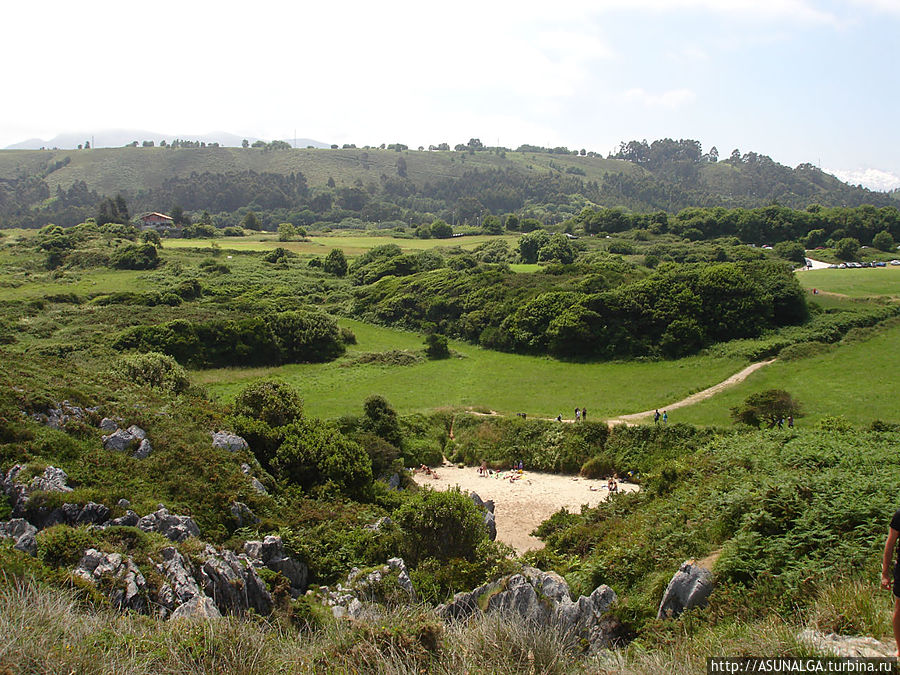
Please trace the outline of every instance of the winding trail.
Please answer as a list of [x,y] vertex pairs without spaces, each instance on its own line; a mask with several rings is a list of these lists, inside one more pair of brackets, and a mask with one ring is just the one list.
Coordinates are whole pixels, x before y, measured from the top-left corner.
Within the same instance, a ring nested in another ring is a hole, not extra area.
[[[658,407],[667,411],[685,407],[712,397],[722,391],[743,381],[751,374],[757,370],[774,362],[775,358],[765,361],[753,363],[725,380],[706,389],[691,395],[679,401]],[[644,418],[654,415],[655,409],[641,412],[623,415],[615,418],[606,420],[609,425],[632,424]]]
[[[757,370],[772,363],[777,359],[774,359],[753,363],[725,380],[699,392],[693,394],[679,401],[664,405],[660,405],[658,409],[668,411],[688,406],[710,398],[728,388],[742,382],[751,374]],[[654,415],[656,409],[641,412],[628,414],[605,420],[611,426],[622,424],[631,425],[636,423],[644,418]],[[467,410],[467,414],[486,417],[501,417],[505,415],[493,410],[486,412]],[[573,419],[563,419],[562,422],[573,423]],[[542,418],[534,418],[549,421],[557,418]],[[453,438],[452,421],[451,423],[450,437]]]

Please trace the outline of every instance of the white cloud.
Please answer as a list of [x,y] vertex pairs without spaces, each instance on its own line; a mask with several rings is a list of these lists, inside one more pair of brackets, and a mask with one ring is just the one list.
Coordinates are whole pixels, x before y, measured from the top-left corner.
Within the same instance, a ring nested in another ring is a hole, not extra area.
[[692,90],[683,88],[670,90],[660,93],[654,93],[648,92],[641,88],[633,88],[626,91],[622,96],[625,101],[640,104],[646,107],[653,108],[659,108],[676,109],[692,103],[696,99],[696,95]]
[[889,191],[895,189],[900,188],[900,176],[889,172],[873,168],[849,170],[829,169],[825,168],[824,171],[851,185],[855,185],[859,184],[870,189],[880,191]]

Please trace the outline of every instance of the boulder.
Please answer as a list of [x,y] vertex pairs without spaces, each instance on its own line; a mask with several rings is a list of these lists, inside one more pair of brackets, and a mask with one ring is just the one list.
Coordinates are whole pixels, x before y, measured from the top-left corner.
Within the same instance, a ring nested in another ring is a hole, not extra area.
[[237,501],[232,503],[230,508],[230,512],[236,523],[238,528],[257,524],[261,521],[246,504]]
[[272,599],[264,583],[246,557],[242,559],[230,551],[218,552],[208,544],[204,553],[206,558],[201,567],[199,575],[200,584],[205,594],[213,599],[220,612],[240,614],[250,608],[262,615],[267,615],[271,612],[273,605]]
[[150,455],[153,450],[152,446],[149,440],[145,438],[140,441],[137,449],[135,451],[132,456],[137,459],[144,459]]
[[830,656],[842,658],[891,658],[896,657],[896,645],[883,643],[874,638],[865,636],[845,636],[832,633],[826,634],[810,629],[806,629],[797,636],[798,641]]
[[519,573],[513,574],[484,585],[468,593],[458,593],[450,603],[437,607],[437,614],[447,620],[464,619],[478,612],[493,613],[497,612],[515,614],[538,626],[552,627],[574,640],[578,640],[594,653],[609,646],[617,630],[617,623],[609,614],[610,609],[617,599],[613,590],[602,584],[588,596],[582,596],[573,601],[567,582],[558,575],[525,566]]
[[235,434],[223,431],[211,432],[213,447],[226,450],[232,452],[236,452],[248,449],[249,445],[245,439]]
[[208,597],[200,595],[194,598],[178,607],[171,615],[170,620],[189,618],[216,619],[222,616],[213,601]]
[[74,575],[101,587],[106,593],[113,605],[121,609],[129,609],[140,611],[146,609],[146,580],[140,571],[130,558],[124,558],[120,553],[104,553],[92,548],[86,551],[77,566],[73,571]]
[[704,607],[713,588],[713,579],[710,571],[699,566],[690,561],[686,561],[670,581],[664,594],[658,610],[658,618],[677,617],[684,611],[696,607]]
[[131,425],[125,430],[118,428],[112,433],[102,437],[102,443],[104,448],[111,451],[126,452],[134,451],[133,456],[140,459],[146,458],[152,451],[152,447],[147,437],[146,431],[135,425]]
[[73,524],[78,525],[100,524],[104,523],[108,520],[110,512],[109,508],[104,505],[93,502],[89,502],[80,508]]
[[62,402],[50,408],[44,413],[36,413],[32,415],[33,419],[51,428],[59,430],[63,430],[68,422],[71,420],[83,421],[88,419],[97,412],[97,408],[85,408],[73,405],[68,401],[62,401]]
[[173,547],[167,547],[160,551],[161,561],[153,563],[157,570],[165,580],[157,593],[157,603],[160,608],[160,617],[164,618],[166,614],[173,612],[183,605],[197,598],[206,598],[190,571],[188,565],[181,554]]
[[140,529],[146,532],[157,531],[173,541],[180,542],[192,536],[199,537],[201,532],[191,517],[172,514],[164,507],[160,507],[157,511],[140,518],[136,525]]
[[37,532],[36,528],[25,520],[21,518],[14,518],[8,521],[0,522],[0,537],[5,538],[10,538],[15,541],[14,548],[33,556],[36,555],[36,545],[35,536]]
[[119,427],[117,420],[110,418],[103,418],[100,423],[99,428],[107,433],[111,433],[118,429]]
[[111,520],[106,523],[107,526],[127,526],[134,527],[138,526],[140,519],[137,513],[132,510],[128,509],[125,515]]
[[471,492],[469,495],[475,505],[482,513],[483,521],[489,537],[491,541],[496,540],[497,533],[496,526],[496,522],[494,512],[494,502],[491,500],[483,501],[477,493]]
[[[61,469],[51,466],[46,467],[42,475],[33,477],[30,483],[26,484],[19,480],[20,475],[28,466],[16,464],[4,476],[0,473],[0,486],[8,498],[11,505],[13,517],[21,517],[25,515],[27,502],[32,494],[37,491],[56,492],[71,492],[72,488],[66,485],[68,478],[67,474]],[[40,509],[37,513],[29,515],[33,524],[40,529],[49,516],[49,512],[45,509]],[[58,514],[56,522],[65,522],[65,517]]]
[[281,537],[270,535],[261,540],[247,541],[244,546],[244,552],[247,558],[254,567],[264,567],[280,573],[290,582],[292,596],[297,597],[306,590],[308,571],[306,564],[298,561],[285,552]]
[[257,478],[252,476],[252,469],[248,463],[241,463],[241,469],[242,473],[250,478],[251,486],[257,494],[267,495],[268,493],[265,487]]

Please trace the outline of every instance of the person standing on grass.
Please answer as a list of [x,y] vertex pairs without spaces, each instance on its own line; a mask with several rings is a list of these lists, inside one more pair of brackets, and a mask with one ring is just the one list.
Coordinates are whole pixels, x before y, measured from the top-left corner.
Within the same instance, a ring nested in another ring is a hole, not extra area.
[[581,415],[582,421],[586,421],[586,408],[582,408],[581,413]]
[[900,509],[892,517],[890,524],[883,554],[881,586],[885,590],[892,589],[893,600],[892,625],[898,656],[900,656],[900,594],[900,559],[892,566],[897,541],[900,536]]
[[654,419],[654,423],[658,425],[661,416],[658,410],[658,409],[655,410]]
[[662,416],[662,420],[664,425],[667,424],[668,418],[667,411],[664,410]]

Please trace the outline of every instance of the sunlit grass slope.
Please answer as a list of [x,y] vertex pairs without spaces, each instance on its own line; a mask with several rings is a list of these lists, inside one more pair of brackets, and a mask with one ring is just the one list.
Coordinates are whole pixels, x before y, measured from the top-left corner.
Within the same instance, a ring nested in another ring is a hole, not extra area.
[[400,413],[464,406],[491,409],[506,414],[524,412],[531,416],[573,418],[575,407],[587,407],[589,418],[602,419],[624,413],[643,410],[680,398],[727,378],[746,364],[729,358],[693,357],[675,361],[649,362],[575,363],[496,352],[452,340],[453,359],[420,362],[410,366],[362,364],[353,362],[361,353],[423,349],[422,335],[342,319],[340,323],[352,329],[359,340],[344,357],[330,364],[300,364],[271,369],[224,369],[193,372],[193,379],[227,402],[250,381],[270,375],[282,378],[298,388],[311,415],[326,417],[360,413],[364,400],[373,393],[385,396]]

